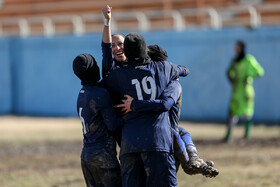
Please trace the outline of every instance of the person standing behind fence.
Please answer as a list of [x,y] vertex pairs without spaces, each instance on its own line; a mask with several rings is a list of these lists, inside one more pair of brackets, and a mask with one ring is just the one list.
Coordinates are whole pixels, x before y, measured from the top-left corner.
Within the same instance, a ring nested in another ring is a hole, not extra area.
[[226,141],[230,141],[232,134],[232,130],[238,122],[240,117],[242,117],[244,122],[245,128],[244,139],[249,140],[250,138],[250,130],[253,124],[252,118],[254,113],[254,97],[255,95],[253,86],[253,82],[254,78],[258,77],[263,76],[264,72],[263,68],[261,66],[253,56],[245,53],[246,46],[243,41],[237,41],[235,47],[236,56],[233,60],[231,65],[227,73],[228,78],[232,86],[232,92],[230,104],[229,109],[228,123],[228,127],[226,135],[224,139]]

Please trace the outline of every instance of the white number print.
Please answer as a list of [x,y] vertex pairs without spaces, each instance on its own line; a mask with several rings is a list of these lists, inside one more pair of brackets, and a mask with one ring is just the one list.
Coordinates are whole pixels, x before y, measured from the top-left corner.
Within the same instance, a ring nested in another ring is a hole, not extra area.
[[[156,96],[156,86],[155,82],[153,78],[149,76],[150,77],[145,76],[142,80],[141,82],[143,89],[143,91],[142,91],[140,83],[137,79],[133,79],[132,81],[132,85],[136,85],[135,86],[137,94],[138,100],[143,100],[143,94],[142,94],[144,90],[144,93],[151,95],[150,100],[154,100]],[[148,83],[150,84],[150,88],[148,87]]]
[[85,122],[83,117],[82,116],[82,109],[84,108],[80,107],[79,110],[79,116],[82,124],[83,130],[83,134],[86,134],[87,132],[85,125]]

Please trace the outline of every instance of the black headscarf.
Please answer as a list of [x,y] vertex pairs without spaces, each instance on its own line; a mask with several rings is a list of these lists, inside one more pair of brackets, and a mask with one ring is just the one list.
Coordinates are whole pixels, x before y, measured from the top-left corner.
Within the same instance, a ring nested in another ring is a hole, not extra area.
[[83,54],[81,54],[76,57],[73,62],[73,70],[76,76],[81,80],[81,84],[84,85],[96,85],[97,83],[100,79],[100,74],[99,67],[95,59],[92,55],[85,53]]
[[244,42],[240,40],[236,42],[236,46],[237,44],[240,48],[240,53],[237,55],[236,56],[234,59],[234,61],[238,62],[244,58],[246,54],[245,55],[245,50],[246,46]]
[[126,36],[124,42],[124,52],[127,58],[128,64],[135,66],[144,65],[150,63],[150,59],[148,55],[147,54],[147,46],[144,38],[140,34],[133,32],[135,33],[131,33]]
[[148,46],[148,55],[150,56],[151,60],[156,61],[167,61],[168,57],[167,53],[164,49],[159,46],[155,44],[156,45],[152,45]]

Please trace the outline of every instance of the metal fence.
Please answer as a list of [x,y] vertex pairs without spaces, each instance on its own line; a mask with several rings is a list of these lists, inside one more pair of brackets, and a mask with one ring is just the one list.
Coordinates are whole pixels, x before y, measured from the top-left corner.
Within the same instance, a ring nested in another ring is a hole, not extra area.
[[[253,6],[251,5],[235,6],[218,9],[210,8],[187,8],[183,9],[166,11],[162,10],[154,10],[143,12],[114,12],[112,22],[112,31],[125,30],[130,30],[149,31],[155,29],[171,29],[179,31],[192,27],[209,27],[215,29],[219,29],[225,26],[246,26],[254,28],[269,24],[280,24],[280,14],[276,14],[275,16],[262,16],[263,13],[272,12],[280,12],[280,4],[269,5]],[[22,18],[0,18],[0,36],[18,35],[24,37],[36,34],[43,35],[49,37],[61,33],[72,33],[76,35],[82,35],[89,32],[101,32],[103,25],[103,15],[99,14],[84,14],[76,15],[70,14],[68,15],[45,16]],[[33,28],[35,25],[38,29],[35,33]],[[197,19],[194,21],[190,21],[193,19]],[[200,22],[196,21],[200,19]]]

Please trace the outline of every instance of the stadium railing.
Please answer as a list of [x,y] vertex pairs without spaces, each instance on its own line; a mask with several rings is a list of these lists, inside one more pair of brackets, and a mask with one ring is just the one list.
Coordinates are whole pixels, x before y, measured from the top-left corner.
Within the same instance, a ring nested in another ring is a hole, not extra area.
[[[257,27],[261,25],[260,18],[260,16],[254,6],[247,5],[245,6],[234,6],[225,8],[221,10],[219,10],[219,15],[220,21],[222,25],[238,25],[249,26],[253,28]],[[247,12],[250,15],[246,15]],[[242,15],[243,13],[243,17]]]
[[[188,8],[176,10],[152,10],[144,12],[137,11],[133,12],[114,12],[114,16],[112,22],[112,31],[123,30],[134,30],[147,31],[155,29],[172,29],[180,31],[190,27],[209,27],[214,29],[218,29],[224,26],[234,26],[238,25],[243,26],[248,26],[254,28],[266,24],[269,20],[275,24],[280,24],[280,4],[271,5],[251,6],[234,6],[223,8]],[[94,14],[72,14],[19,18],[0,18],[0,36],[13,35],[19,35],[23,37],[36,34],[42,34],[46,36],[51,36],[58,34],[72,33],[76,35],[81,35],[88,32],[100,32],[103,27],[103,17],[101,13],[96,13]],[[271,12],[273,13],[268,19],[265,15]],[[200,18],[200,22],[197,22],[198,18]]]
[[280,4],[266,4],[266,5],[259,6],[261,5],[256,6],[256,9],[259,15],[260,23],[271,24],[275,25],[276,24],[280,24]]

